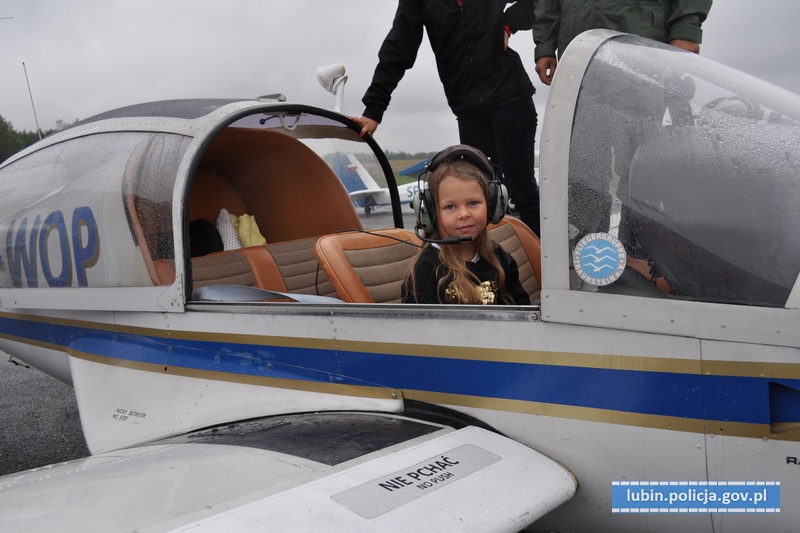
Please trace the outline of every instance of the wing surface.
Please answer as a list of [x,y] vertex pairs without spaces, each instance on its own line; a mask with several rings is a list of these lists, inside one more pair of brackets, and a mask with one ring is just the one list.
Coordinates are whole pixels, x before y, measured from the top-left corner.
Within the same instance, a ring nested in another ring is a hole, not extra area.
[[535,451],[498,434],[471,426],[459,430],[391,415],[356,413],[330,413],[280,417],[229,425],[147,445],[11,475],[0,478],[0,531],[104,531],[121,530],[154,531],[275,531],[404,531],[469,529],[487,531],[519,531],[573,496],[577,483],[566,469]]

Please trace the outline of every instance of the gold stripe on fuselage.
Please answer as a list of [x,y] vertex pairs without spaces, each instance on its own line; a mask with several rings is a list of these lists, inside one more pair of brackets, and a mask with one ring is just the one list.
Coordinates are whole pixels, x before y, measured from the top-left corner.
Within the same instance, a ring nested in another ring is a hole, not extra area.
[[[296,337],[164,330],[16,314],[0,313],[3,317],[94,330],[175,340],[181,339],[221,343],[303,348],[406,356],[504,362],[586,368],[750,377],[762,378],[772,376],[788,379],[800,378],[800,364],[718,361],[703,361],[691,360],[638,356],[603,355],[559,352],[391,343]],[[439,404],[514,412],[534,415],[686,432],[794,441],[800,441],[800,430],[771,433],[769,425],[718,421],[645,414],[557,404],[453,394],[273,378],[176,367],[166,367],[157,364],[129,361],[79,352],[59,345],[8,335],[1,335],[11,340],[67,353],[74,357],[102,364],[203,379],[333,394],[373,398],[407,398]]]
[[[420,357],[500,362],[613,370],[622,370],[705,375],[792,379],[800,379],[800,364],[788,363],[716,361],[659,357],[524,350],[401,343],[298,337],[160,329],[0,312],[0,317],[84,329],[175,340],[183,339],[196,341],[300,348]],[[52,349],[59,349],[58,345],[1,334],[5,338]]]

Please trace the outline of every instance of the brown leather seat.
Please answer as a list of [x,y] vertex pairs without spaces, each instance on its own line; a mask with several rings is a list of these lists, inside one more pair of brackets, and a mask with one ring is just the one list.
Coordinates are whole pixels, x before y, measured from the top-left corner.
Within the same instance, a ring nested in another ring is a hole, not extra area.
[[[191,259],[193,290],[209,285],[241,285],[285,292],[287,289],[273,258],[264,245],[218,252]],[[225,208],[232,214],[240,216],[246,212],[245,205],[241,195],[227,178],[215,170],[200,166],[193,179],[189,199],[189,221],[200,219],[215,222],[221,209]]]
[[192,259],[192,272],[193,290],[209,285],[240,285],[254,287],[282,292],[286,292],[287,288],[273,258],[264,245],[219,252]]
[[336,292],[325,271],[320,268],[315,251],[315,246],[318,240],[317,236],[295,240],[276,243],[269,243],[266,247],[274,261],[286,287],[286,291],[294,293],[335,297]]
[[406,277],[412,262],[419,252],[422,243],[411,231],[393,228],[366,232],[350,232],[323,236],[318,241],[315,248],[317,259],[333,285],[340,299],[347,302],[368,303],[401,303],[401,286]]
[[530,228],[518,219],[506,215],[498,224],[489,225],[489,234],[491,238],[502,246],[515,260],[519,269],[520,280],[523,287],[530,296],[532,302],[541,299],[541,249],[540,240]]

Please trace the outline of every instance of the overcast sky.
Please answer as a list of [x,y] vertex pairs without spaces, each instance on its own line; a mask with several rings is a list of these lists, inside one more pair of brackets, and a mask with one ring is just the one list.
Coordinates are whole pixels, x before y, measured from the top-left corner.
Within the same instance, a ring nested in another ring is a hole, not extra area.
[[[35,122],[23,66],[25,62],[40,128],[53,129],[57,120],[72,122],[112,108],[146,101],[194,97],[253,97],[282,91],[289,100],[332,108],[334,99],[315,81],[315,68],[332,63],[345,63],[349,77],[345,92],[344,113],[359,116],[363,110],[361,98],[371,79],[381,42],[390,28],[396,5],[395,0],[225,0],[1,0],[0,5],[0,115],[18,130],[35,130]],[[800,0],[716,0],[706,23],[701,54],[800,94]],[[428,43],[423,41],[416,66],[404,76],[375,139],[387,150],[434,151],[458,141],[455,119],[447,107]],[[535,101],[540,113],[540,129],[547,93],[533,70],[533,45],[530,31],[513,35],[510,45],[521,54],[538,91]]]

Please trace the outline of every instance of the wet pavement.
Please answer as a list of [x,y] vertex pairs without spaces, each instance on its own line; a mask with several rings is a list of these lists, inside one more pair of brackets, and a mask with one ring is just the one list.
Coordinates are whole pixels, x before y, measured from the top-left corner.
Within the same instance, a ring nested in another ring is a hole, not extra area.
[[89,455],[81,428],[73,388],[53,378],[8,356],[5,352],[0,351],[0,475],[83,457]]

